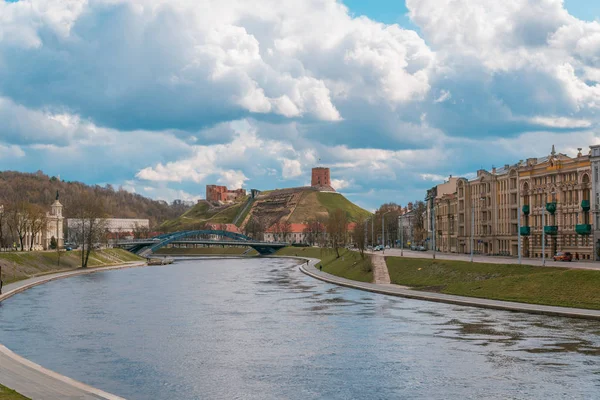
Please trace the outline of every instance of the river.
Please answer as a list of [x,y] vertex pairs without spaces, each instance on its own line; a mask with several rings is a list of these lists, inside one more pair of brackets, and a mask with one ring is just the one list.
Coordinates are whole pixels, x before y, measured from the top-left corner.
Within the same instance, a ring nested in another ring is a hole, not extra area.
[[128,399],[454,399],[559,398],[592,399],[600,397],[600,322],[514,313],[426,302],[368,293],[323,283],[301,274],[293,261],[281,259],[236,259],[228,260],[182,260],[170,266],[138,268],[99,273],[55,281],[34,288],[0,303],[0,343],[47,368]]

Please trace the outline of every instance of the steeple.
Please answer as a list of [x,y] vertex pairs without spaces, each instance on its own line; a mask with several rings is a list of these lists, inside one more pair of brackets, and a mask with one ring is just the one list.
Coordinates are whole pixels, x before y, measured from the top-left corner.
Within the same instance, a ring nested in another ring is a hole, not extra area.
[[556,155],[555,146],[553,143],[552,148],[551,155],[554,156]]
[[59,192],[57,189],[56,194],[56,201],[60,200],[59,199]]

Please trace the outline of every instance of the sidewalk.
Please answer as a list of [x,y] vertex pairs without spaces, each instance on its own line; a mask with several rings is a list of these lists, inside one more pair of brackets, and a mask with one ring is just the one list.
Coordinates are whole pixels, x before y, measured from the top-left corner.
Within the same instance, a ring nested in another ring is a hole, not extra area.
[[[600,320],[600,310],[592,310],[531,304],[476,298],[437,293],[423,292],[392,284],[379,284],[358,282],[339,277],[320,271],[315,268],[316,263],[321,261],[312,259],[308,266],[304,264],[300,266],[300,270],[306,274],[320,280],[330,283],[351,288],[382,294],[421,300],[455,304],[459,305],[519,312],[575,318]],[[387,255],[390,250],[386,250]]]
[[[0,344],[0,383],[33,400],[63,400],[67,399],[88,400],[104,399],[109,400],[124,400],[123,398],[110,394],[49,370],[17,355]],[[0,301],[4,300],[14,295],[32,287],[54,280],[68,277],[105,271],[144,266],[145,263],[133,262],[117,266],[83,269],[46,275],[20,281],[4,286]]]

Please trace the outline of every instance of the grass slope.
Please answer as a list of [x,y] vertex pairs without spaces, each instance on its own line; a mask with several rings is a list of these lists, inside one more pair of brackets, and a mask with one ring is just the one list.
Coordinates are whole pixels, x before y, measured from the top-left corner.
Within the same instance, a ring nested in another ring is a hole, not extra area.
[[371,215],[369,212],[352,203],[341,194],[337,193],[324,192],[308,191],[303,196],[290,218],[290,222],[295,223],[302,223],[317,216],[326,217],[331,213],[338,209],[344,210],[353,222],[360,215],[367,217]]
[[159,227],[160,230],[169,231],[175,231],[197,229],[201,224],[210,223],[232,223],[234,219],[246,203],[247,197],[243,202],[221,207],[212,207],[207,201],[202,201],[186,212],[179,217],[172,220],[166,221]]
[[369,259],[362,259],[359,253],[340,248],[340,258],[336,258],[336,253],[333,249],[309,247],[304,248],[288,247],[278,251],[275,255],[294,256],[314,258],[320,259],[323,266],[323,271],[334,275],[353,280],[364,282],[373,282],[373,273]]
[[593,309],[600,309],[600,271],[574,270],[507,264],[491,264],[457,261],[387,257],[386,259],[392,283],[411,286],[421,290],[438,292],[457,295],[538,304]]
[[26,397],[19,394],[13,390],[10,389],[2,385],[0,385],[0,400],[30,400],[30,399]]
[[[65,252],[61,252],[60,265],[57,265],[57,253],[52,251],[46,252],[16,252],[0,253],[0,263],[2,267],[3,282],[8,283],[38,275],[54,272],[79,268],[81,264],[81,252],[77,251]],[[143,259],[133,254],[121,249],[105,249],[107,250],[92,251],[89,258],[88,267],[96,267],[121,264],[126,262],[135,261],[142,261]]]
[[255,256],[259,254],[255,250],[251,249],[248,253],[244,254],[248,249],[247,247],[205,247],[203,248],[163,248],[157,251],[155,254],[160,255],[240,255]]

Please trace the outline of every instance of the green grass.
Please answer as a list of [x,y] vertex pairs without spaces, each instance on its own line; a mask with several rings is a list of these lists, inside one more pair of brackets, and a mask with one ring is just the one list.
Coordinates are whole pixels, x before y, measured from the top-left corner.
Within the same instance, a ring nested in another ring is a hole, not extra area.
[[[205,247],[201,248],[163,248],[154,253],[156,254],[161,255],[242,255],[249,249],[246,247]],[[253,249],[244,255],[255,256],[259,254]]]
[[465,296],[536,304],[595,309],[600,309],[600,271],[576,270],[509,264],[490,264],[459,261],[386,257],[391,283],[409,286],[422,290]]
[[278,251],[275,255],[294,256],[314,258],[320,259],[323,266],[323,271],[328,273],[348,279],[364,282],[373,282],[373,273],[369,259],[362,259],[359,253],[340,248],[340,258],[337,258],[336,252],[332,249],[309,247],[304,248],[288,247]]
[[350,220],[355,220],[360,214],[367,217],[371,215],[369,212],[352,203],[342,195],[338,193],[334,193],[311,191],[306,191],[302,196],[296,208],[290,217],[290,222],[297,223],[302,223],[308,220],[318,217],[325,218],[336,210],[341,209],[345,211]]
[[317,195],[318,200],[327,210],[329,214],[333,213],[336,209],[342,209],[346,211],[349,216],[351,220],[355,220],[360,214],[361,216],[368,217],[372,214],[351,202],[341,194],[337,193],[318,192]]
[[212,207],[207,201],[202,201],[197,204],[178,218],[164,222],[158,229],[168,231],[175,231],[193,229],[198,228],[201,224],[210,223],[215,223],[219,224],[226,223],[232,223],[235,218],[245,204],[248,197],[229,206],[217,207]]
[[[0,262],[3,266],[2,270],[4,283],[8,283],[38,275],[67,270],[75,269],[81,267],[81,252],[77,251],[61,252],[60,265],[58,265],[58,254],[54,251],[49,251],[45,252],[39,251],[37,252],[14,252],[0,253]],[[92,251],[88,263],[88,267],[95,267],[111,265],[134,261],[143,261],[143,259],[131,253],[121,249],[106,249],[108,250]]]
[[6,387],[2,385],[0,385],[0,400],[30,400],[30,399],[17,393],[17,392]]

